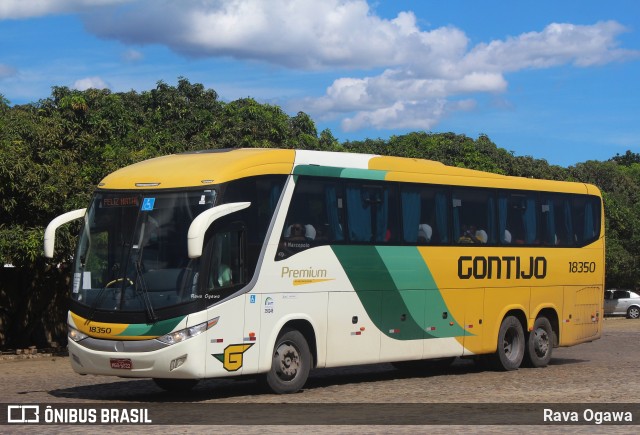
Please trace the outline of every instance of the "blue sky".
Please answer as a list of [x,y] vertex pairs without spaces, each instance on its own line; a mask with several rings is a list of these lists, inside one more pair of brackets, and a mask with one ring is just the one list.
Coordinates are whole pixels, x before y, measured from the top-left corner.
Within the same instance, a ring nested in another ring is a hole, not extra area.
[[159,80],[175,85],[179,76],[217,91],[225,102],[248,96],[262,102],[279,105],[292,115],[301,110],[313,116],[319,131],[329,127],[339,140],[382,138],[414,131],[453,132],[474,137],[486,133],[499,147],[565,166],[588,160],[605,160],[627,150],[640,153],[640,2],[633,0],[518,1],[478,0],[369,0],[1,0],[0,5],[0,93],[13,104],[31,103],[50,96],[52,86],[108,88],[115,92],[152,90]]

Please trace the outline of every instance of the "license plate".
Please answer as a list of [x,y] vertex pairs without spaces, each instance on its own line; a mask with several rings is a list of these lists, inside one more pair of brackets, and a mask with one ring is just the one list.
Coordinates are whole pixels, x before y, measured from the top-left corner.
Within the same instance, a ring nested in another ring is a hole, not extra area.
[[110,358],[110,364],[112,369],[118,369],[131,370],[132,368],[132,363],[131,359],[116,359],[112,358],[111,360]]

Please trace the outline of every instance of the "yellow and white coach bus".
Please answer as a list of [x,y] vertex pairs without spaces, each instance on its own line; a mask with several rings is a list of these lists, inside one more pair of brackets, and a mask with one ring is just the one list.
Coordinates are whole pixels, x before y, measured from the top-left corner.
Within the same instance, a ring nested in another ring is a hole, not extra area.
[[53,220],[45,231],[45,256],[52,257],[56,227],[75,219],[84,219],[74,262],[68,323],[70,361],[76,373],[153,378],[163,389],[188,389],[204,378],[258,375],[274,393],[290,393],[302,389],[312,368],[387,362],[449,361],[456,357],[488,356],[499,369],[514,370],[523,363],[536,367],[547,366],[554,348],[598,339],[602,333],[604,266],[604,220],[600,191],[592,185],[511,177],[448,166],[432,161],[358,154],[266,149],[238,149],[193,152],[156,158],[120,169],[101,181],[88,208],[69,212]]

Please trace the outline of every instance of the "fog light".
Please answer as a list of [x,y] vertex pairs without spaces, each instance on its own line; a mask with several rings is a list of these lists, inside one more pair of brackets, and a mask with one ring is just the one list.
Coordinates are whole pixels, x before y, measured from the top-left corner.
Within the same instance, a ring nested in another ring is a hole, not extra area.
[[170,371],[172,371],[178,368],[184,364],[187,359],[187,355],[183,355],[171,361],[170,366]]

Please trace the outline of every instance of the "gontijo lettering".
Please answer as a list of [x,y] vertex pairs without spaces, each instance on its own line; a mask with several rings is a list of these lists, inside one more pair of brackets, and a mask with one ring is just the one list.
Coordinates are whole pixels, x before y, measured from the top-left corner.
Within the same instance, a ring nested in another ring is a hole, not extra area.
[[528,258],[516,256],[487,256],[489,257],[479,256],[474,257],[468,256],[460,256],[458,260],[458,278],[464,279],[545,279],[547,271],[547,261],[545,257],[528,257]]

